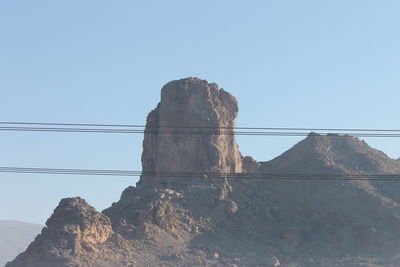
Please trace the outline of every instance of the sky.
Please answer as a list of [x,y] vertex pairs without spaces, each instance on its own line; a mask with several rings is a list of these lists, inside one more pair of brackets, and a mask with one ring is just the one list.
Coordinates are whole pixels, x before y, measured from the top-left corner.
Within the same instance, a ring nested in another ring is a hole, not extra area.
[[[396,0],[339,0],[331,1],[309,0],[242,1],[218,0],[186,1],[182,0],[112,1],[99,0],[91,1],[14,0],[0,2],[0,121],[135,124],[145,124],[146,115],[159,103],[161,86],[169,81],[194,76],[214,82],[237,97],[239,104],[238,126],[259,127],[353,128],[399,129],[400,69],[400,2]],[[0,132],[0,166],[137,170],[141,170],[142,134],[109,134]],[[123,189],[136,183],[136,177],[109,177],[21,174],[0,173],[0,219],[12,219],[44,224],[62,197],[82,196],[100,211],[118,200]],[[237,139],[242,153],[258,160],[269,160],[279,155],[302,139],[290,137],[242,136]],[[369,144],[395,158],[400,158],[400,138],[365,138]]]

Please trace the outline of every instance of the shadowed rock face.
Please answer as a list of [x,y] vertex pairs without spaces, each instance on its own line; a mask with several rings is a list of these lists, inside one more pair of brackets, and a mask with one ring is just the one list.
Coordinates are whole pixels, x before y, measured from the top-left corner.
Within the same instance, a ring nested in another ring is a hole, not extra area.
[[[277,266],[325,267],[338,266],[398,266],[400,243],[400,189],[398,181],[358,181],[348,180],[334,181],[324,180],[324,174],[319,181],[252,179],[230,179],[210,178],[206,176],[172,178],[160,176],[143,175],[136,187],[131,186],[124,190],[119,201],[100,213],[88,205],[83,199],[77,198],[62,200],[49,220],[47,226],[31,245],[7,267],[44,266]],[[352,137],[331,135],[327,136],[312,134],[285,153],[269,162],[258,162],[250,157],[241,157],[234,139],[231,135],[189,134],[195,132],[219,130],[205,127],[234,127],[238,110],[235,98],[213,84],[197,78],[188,78],[168,83],[163,87],[160,104],[148,116],[143,146],[142,163],[144,171],[152,172],[239,173],[311,173],[352,175],[357,174],[383,174],[400,173],[400,163],[388,157],[382,152],[371,148],[364,142]],[[175,128],[183,126],[190,128]]]
[[[162,89],[161,100],[156,109],[149,113],[147,120],[146,131],[154,133],[145,135],[143,145],[142,163],[144,171],[169,172],[215,172],[220,173],[241,172],[241,158],[238,147],[232,135],[220,135],[200,134],[204,132],[216,132],[221,131],[211,127],[235,127],[235,121],[238,111],[238,105],[236,99],[217,85],[197,78],[188,78],[167,83]],[[227,133],[233,130],[221,129]],[[143,177],[142,181],[150,178]]]

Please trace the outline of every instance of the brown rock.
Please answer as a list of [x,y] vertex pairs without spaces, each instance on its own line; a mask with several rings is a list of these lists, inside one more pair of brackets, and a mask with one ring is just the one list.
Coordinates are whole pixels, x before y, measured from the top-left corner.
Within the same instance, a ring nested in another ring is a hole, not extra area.
[[[162,89],[161,100],[156,109],[147,116],[146,132],[154,133],[145,135],[142,158],[143,171],[158,172],[177,172],[224,173],[241,172],[242,168],[240,153],[231,129],[234,125],[238,110],[238,105],[236,99],[217,85],[197,78],[188,78],[167,83]],[[142,181],[153,178],[149,176],[143,176]],[[222,132],[226,135],[217,135]]]
[[[96,265],[95,262],[100,262],[98,266],[101,266],[107,256],[107,251],[104,247],[109,240],[112,243],[114,248],[119,248],[124,245],[124,241],[113,232],[110,221],[106,216],[98,212],[83,199],[78,197],[63,199],[60,203],[46,223],[46,226],[24,253],[20,254],[12,263],[7,264],[7,266],[63,266],[67,262],[74,263],[80,266],[90,266],[90,264]],[[87,264],[82,264],[82,256]]]

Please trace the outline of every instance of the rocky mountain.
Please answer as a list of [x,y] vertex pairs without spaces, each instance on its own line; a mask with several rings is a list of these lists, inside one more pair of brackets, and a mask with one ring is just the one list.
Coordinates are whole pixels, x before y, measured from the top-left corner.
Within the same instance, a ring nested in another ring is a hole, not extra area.
[[[147,117],[142,158],[143,174],[137,184],[124,190],[119,201],[100,213],[79,197],[61,200],[42,232],[28,248],[7,266],[227,266],[400,266],[400,209],[399,186],[397,181],[367,180],[350,179],[356,175],[400,174],[400,164],[383,153],[368,146],[365,142],[350,136],[311,134],[288,151],[269,162],[257,162],[250,157],[242,157],[231,131],[239,108],[234,97],[216,85],[197,78],[188,78],[168,83],[162,88],[160,104]],[[298,179],[281,179],[290,176],[296,174]],[[331,177],[342,177],[338,181]]]
[[310,133],[308,137],[283,154],[268,162],[261,162],[262,169],[267,170],[273,170],[277,172],[326,173],[324,172],[351,173],[360,173],[381,174],[400,173],[400,164],[395,160],[390,158],[382,152],[369,147],[367,143],[351,136],[340,136],[335,134],[321,135]]
[[37,234],[39,234],[43,226],[36,224],[29,223],[17,221],[5,220],[0,220],[0,266],[4,266],[6,263],[14,258],[20,253],[24,251],[30,242],[32,242]]

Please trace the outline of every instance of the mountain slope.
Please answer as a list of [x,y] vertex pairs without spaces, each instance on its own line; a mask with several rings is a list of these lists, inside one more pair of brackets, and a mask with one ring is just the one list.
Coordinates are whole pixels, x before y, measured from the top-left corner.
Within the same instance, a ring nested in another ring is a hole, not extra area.
[[263,171],[306,173],[322,173],[326,172],[347,173],[356,173],[383,174],[400,173],[400,162],[390,158],[381,151],[369,147],[367,143],[351,136],[330,134],[326,135],[319,135],[311,132],[308,137],[281,155],[270,161],[261,163]]
[[[342,258],[346,254],[381,259],[396,258],[399,245],[399,203],[400,189],[398,181],[375,181],[341,180],[337,181],[327,180],[329,176],[321,175],[318,181],[266,181],[264,188],[259,184],[257,190],[263,189],[265,193],[276,205],[272,212],[280,218],[279,225],[294,225],[305,245],[318,244],[312,251],[319,253],[321,257],[330,257],[336,254]],[[308,137],[280,156],[268,162],[260,163],[259,171],[269,173],[302,173],[342,175],[367,174],[400,174],[400,165],[382,152],[369,147],[365,142],[350,136],[324,135],[310,134]],[[388,266],[388,261],[382,266]],[[327,266],[334,266],[332,262]]]

